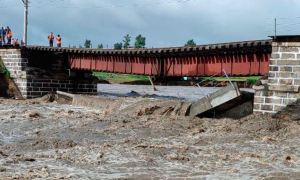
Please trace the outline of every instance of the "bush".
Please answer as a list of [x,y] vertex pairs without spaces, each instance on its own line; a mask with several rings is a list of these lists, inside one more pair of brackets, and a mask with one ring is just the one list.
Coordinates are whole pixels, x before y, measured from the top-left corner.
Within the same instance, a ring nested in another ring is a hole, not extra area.
[[10,73],[9,72],[2,61],[0,57],[0,74],[2,74],[6,77],[10,77]]
[[260,78],[256,78],[252,77],[254,78],[251,77],[246,80],[248,84],[252,85],[256,84],[259,79]]

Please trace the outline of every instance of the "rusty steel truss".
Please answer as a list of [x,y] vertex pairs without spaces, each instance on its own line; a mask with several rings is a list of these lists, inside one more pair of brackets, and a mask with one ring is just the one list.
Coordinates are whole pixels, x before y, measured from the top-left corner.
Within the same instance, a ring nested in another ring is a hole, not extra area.
[[228,75],[235,76],[262,75],[268,74],[269,68],[269,61],[272,48],[271,46],[272,40],[260,40],[256,41],[248,41],[229,43],[203,45],[191,47],[158,48],[146,49],[128,49],[122,50],[100,49],[66,48],[54,48],[39,46],[25,46],[28,51],[44,51],[58,53],[62,53],[68,63],[68,68],[74,70],[99,71],[115,73],[135,74],[164,77],[181,77],[186,76],[191,77],[210,76],[223,74],[223,69]]

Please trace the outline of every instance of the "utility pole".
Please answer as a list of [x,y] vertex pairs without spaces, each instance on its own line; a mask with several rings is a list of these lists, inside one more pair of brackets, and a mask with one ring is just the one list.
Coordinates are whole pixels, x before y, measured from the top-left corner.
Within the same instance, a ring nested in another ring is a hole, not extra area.
[[28,8],[29,0],[22,0],[22,1],[24,5],[24,27],[23,42],[26,46],[27,44],[27,35],[28,19]]
[[277,19],[275,17],[275,33],[274,37],[276,40],[277,34]]

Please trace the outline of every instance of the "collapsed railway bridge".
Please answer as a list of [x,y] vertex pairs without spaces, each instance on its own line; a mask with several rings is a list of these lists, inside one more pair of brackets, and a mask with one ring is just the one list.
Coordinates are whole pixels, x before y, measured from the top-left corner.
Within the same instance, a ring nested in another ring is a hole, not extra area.
[[263,86],[253,87],[256,91],[254,101],[254,112],[274,113],[294,102],[300,97],[299,91],[300,85],[300,36],[294,35],[288,36],[277,36],[272,39],[267,40],[249,41],[204,45],[189,47],[114,50],[106,49],[59,48],[39,46],[9,47],[0,47],[0,58],[10,76],[20,96],[27,98],[41,97],[49,92],[58,90],[68,92],[85,94],[86,93],[97,93],[97,82],[91,75],[93,71],[99,71],[115,73],[134,74],[146,75],[158,78],[179,77],[191,77],[212,76],[221,75],[224,71],[231,76],[268,75],[268,80],[263,81]]
[[256,41],[249,41],[204,45],[189,47],[160,48],[142,49],[128,49],[122,50],[100,49],[68,48],[60,48],[40,46],[4,47],[0,48],[0,56],[7,69],[8,69],[22,96],[26,98],[31,98],[41,96],[51,91],[59,90],[68,92],[87,93],[95,93],[97,90],[96,82],[91,77],[92,71],[99,71],[115,73],[133,74],[146,75],[162,79],[170,77],[195,77],[221,75],[224,71],[231,76],[267,75],[269,70],[269,61],[272,49],[272,40],[258,40]]

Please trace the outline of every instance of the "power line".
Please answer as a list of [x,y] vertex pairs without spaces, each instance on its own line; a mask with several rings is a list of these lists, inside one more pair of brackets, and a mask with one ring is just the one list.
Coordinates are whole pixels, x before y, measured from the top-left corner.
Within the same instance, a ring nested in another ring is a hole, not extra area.
[[299,25],[300,23],[300,22],[296,23],[284,24],[276,24],[279,25],[280,28],[284,27],[291,26]]
[[122,7],[128,7],[132,5],[136,7],[148,6],[159,5],[166,3],[167,4],[173,4],[177,3],[181,5],[183,5],[191,2],[195,0],[161,0],[143,1],[139,1],[131,3],[126,2],[117,0],[113,1],[117,3],[112,3],[111,4],[112,0],[102,0],[101,5],[97,5],[92,3],[89,3],[93,5],[79,5],[69,1],[65,0],[52,0],[44,1],[35,0],[33,7],[44,7],[45,4],[55,7],[59,5],[57,4],[60,3],[59,6],[60,8],[64,8],[83,9],[103,9],[109,7],[121,8]]
[[[299,31],[299,28],[298,28],[300,24],[299,19],[300,21],[300,17],[292,17],[288,18],[279,18],[280,22],[279,24],[278,22],[278,18],[276,18],[277,21],[275,22],[276,30],[276,35],[279,31],[282,35],[282,33],[286,33],[294,31],[294,32]],[[283,20],[283,24],[282,22]]]

